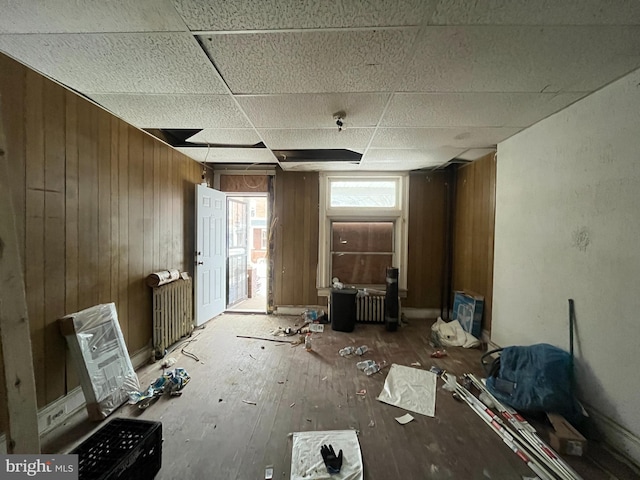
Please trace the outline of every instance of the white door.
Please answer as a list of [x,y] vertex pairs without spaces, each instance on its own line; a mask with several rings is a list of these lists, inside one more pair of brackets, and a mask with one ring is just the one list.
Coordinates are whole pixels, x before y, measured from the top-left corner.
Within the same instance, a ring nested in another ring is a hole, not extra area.
[[200,326],[225,310],[226,296],[226,194],[202,185],[196,185],[196,219],[195,280],[195,325]]

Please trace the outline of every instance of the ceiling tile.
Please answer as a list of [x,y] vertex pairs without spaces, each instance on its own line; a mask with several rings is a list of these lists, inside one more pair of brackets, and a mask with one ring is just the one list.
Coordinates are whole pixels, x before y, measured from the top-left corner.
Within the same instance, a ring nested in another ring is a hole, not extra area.
[[43,73],[74,89],[84,93],[224,93],[228,92],[212,65],[193,37],[187,33],[126,33],[116,34],[0,35],[0,49],[34,69]]
[[215,144],[224,145],[254,145],[260,143],[262,140],[258,134],[254,129],[250,128],[234,129],[236,128],[207,128],[187,139],[188,142],[195,143]]
[[372,128],[349,128],[339,132],[336,127],[329,129],[258,129],[260,134],[268,148],[275,150],[300,149],[349,149],[358,152],[363,152],[370,140],[375,130]]
[[360,170],[358,163],[325,161],[317,162],[310,161],[308,162],[282,162],[280,165],[283,170],[288,171],[351,171]]
[[493,148],[488,148],[486,149],[470,149],[456,156],[455,158],[470,161],[474,161],[479,159],[491,153],[495,153],[497,149]]
[[363,157],[361,163],[361,168],[385,170],[393,170],[402,171],[430,167],[440,165],[447,162],[466,150],[465,148],[443,147],[431,149],[376,149],[370,148]]
[[564,94],[544,93],[447,93],[435,94],[395,94],[381,122],[381,126],[436,127],[462,126],[469,127],[526,127],[558,111],[583,96],[583,93],[568,93]]
[[636,0],[616,0],[605,2],[601,0],[564,0],[560,2],[556,0],[486,0],[482,2],[470,2],[466,0],[449,0],[439,3],[429,22],[435,25],[577,25],[640,25],[640,3]]
[[229,0],[222,2],[212,2],[208,0],[174,0],[175,7],[192,31],[227,31],[250,30],[329,28],[384,26],[398,26],[419,25],[427,11],[431,12],[435,8],[436,0],[356,0],[341,1],[295,0],[263,0],[259,1]]
[[250,128],[250,124],[235,103],[232,97],[228,95],[146,95],[124,94],[92,94],[91,98],[105,108],[126,121],[140,128],[205,128],[209,127]]
[[78,33],[101,32],[149,32],[172,31],[187,31],[187,27],[169,0],[81,0],[48,0],[32,1],[0,0],[0,33]]
[[238,94],[286,93],[366,92],[383,92],[393,90],[398,76],[417,32],[417,28],[379,29],[373,30],[236,34],[223,34],[198,37],[232,91]]
[[268,149],[260,148],[217,148],[195,147],[178,147],[175,149],[200,162],[213,163],[236,163],[259,164],[261,163],[272,164],[278,163],[272,152]]
[[280,128],[305,128],[314,127],[321,128],[336,127],[334,112],[345,111],[344,123],[347,128],[356,127],[369,127],[376,126],[381,116],[390,94],[360,93],[328,93],[323,94],[264,95],[256,96],[236,96],[237,100],[255,127]]
[[416,48],[415,54],[399,84],[398,90],[409,92],[530,92],[591,91],[618,77],[640,66],[640,27],[520,27],[473,26],[469,27],[431,27],[425,28]]
[[455,128],[384,128],[378,129],[371,144],[371,148],[431,148],[443,146],[448,147],[470,148],[491,147],[520,131],[520,128]]

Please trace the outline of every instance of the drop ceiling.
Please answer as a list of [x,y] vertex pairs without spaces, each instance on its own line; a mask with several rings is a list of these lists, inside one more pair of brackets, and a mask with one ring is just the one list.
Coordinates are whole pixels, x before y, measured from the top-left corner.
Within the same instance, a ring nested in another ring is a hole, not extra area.
[[[466,0],[225,0],[44,0],[30,1],[0,0],[0,51],[80,93],[131,124],[151,132],[184,130],[191,136],[176,148],[198,161],[215,164],[276,165],[291,170],[399,171],[436,168],[456,160],[472,160],[494,149],[498,143],[620,77],[640,67],[640,3],[636,0],[488,0],[473,2]],[[334,113],[344,111],[344,128],[339,132]],[[282,152],[297,152],[293,161]]]

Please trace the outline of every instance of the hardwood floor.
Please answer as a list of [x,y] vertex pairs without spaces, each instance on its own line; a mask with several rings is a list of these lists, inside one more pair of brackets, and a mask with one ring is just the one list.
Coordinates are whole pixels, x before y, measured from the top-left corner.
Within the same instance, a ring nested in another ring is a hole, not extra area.
[[[353,333],[334,332],[327,324],[324,333],[313,334],[313,352],[284,343],[241,338],[236,335],[283,339],[269,335],[278,326],[294,326],[298,317],[224,314],[208,323],[170,355],[192,376],[181,397],[163,397],[143,412],[126,404],[113,415],[161,421],[163,430],[163,467],[156,478],[160,480],[189,479],[263,479],[265,466],[274,465],[274,479],[289,479],[293,431],[352,429],[358,430],[366,480],[411,479],[516,479],[535,477],[533,473],[467,405],[455,401],[438,380],[435,418],[414,414],[415,420],[403,426],[395,421],[407,411],[377,401],[387,372],[368,377],[355,368],[356,359],[339,357],[338,350],[347,345],[368,344],[370,351],[362,357],[405,365],[418,361],[426,369],[436,365],[458,375],[469,372],[480,374],[479,350],[448,349],[449,356],[439,359],[430,358],[433,349],[428,345],[431,320],[414,320],[396,332],[386,332],[383,325],[357,325]],[[587,458],[569,457],[568,461],[585,479],[620,478],[638,478],[631,470],[608,456],[595,444],[589,448],[600,455],[598,463],[607,465],[607,474]],[[49,439],[44,448],[50,452],[67,452],[99,426],[80,420],[63,434]],[[138,372],[142,385],[149,385],[161,372],[159,364],[151,364]],[[180,352],[181,348],[197,356],[198,362]],[[366,396],[356,395],[362,389],[366,389]]]

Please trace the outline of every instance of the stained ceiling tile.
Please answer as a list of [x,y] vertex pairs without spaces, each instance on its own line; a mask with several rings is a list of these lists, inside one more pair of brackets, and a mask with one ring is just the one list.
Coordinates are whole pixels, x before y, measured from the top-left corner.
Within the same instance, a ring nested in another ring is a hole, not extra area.
[[0,0],[0,33],[79,33],[102,32],[142,32],[187,31],[187,27],[169,0],[81,0],[46,0],[32,1]]
[[346,114],[344,118],[344,123],[347,128],[356,127],[372,127],[377,125],[390,94],[362,93],[328,93],[323,94],[264,95],[250,96],[236,96],[237,100],[255,127],[280,128],[305,128],[314,127],[321,128],[336,127],[334,113],[342,111]]
[[310,93],[347,92],[383,92],[393,90],[416,34],[416,28],[344,31],[325,31],[206,35],[199,39],[234,94]]
[[427,27],[420,38],[413,58],[400,82],[398,90],[408,92],[584,92],[597,89],[612,79],[619,77],[640,66],[640,27],[524,27],[469,26],[465,27]]
[[349,128],[339,132],[337,128],[329,129],[257,129],[263,139],[267,147],[276,150],[299,149],[347,149],[362,153],[367,146],[374,132],[374,128]]
[[228,92],[212,65],[193,37],[187,33],[128,33],[121,34],[0,35],[0,49],[29,66],[80,92],[89,93],[223,93]]
[[262,163],[269,164],[276,164],[277,160],[273,154],[269,149],[259,148],[218,148],[196,147],[178,147],[175,149],[200,162],[213,163],[239,163],[258,164]]
[[382,128],[377,130],[371,145],[372,148],[431,148],[443,146],[448,147],[471,148],[491,147],[520,131],[520,128],[452,128]]
[[333,1],[301,0],[263,0],[259,1],[229,0],[222,2],[212,2],[208,0],[174,0],[176,9],[192,31],[227,31],[252,30],[292,29],[400,26],[419,25],[426,13],[433,11],[438,0],[363,0]]
[[395,94],[381,122],[381,126],[434,127],[454,126],[461,127],[526,127],[558,111],[582,97],[584,93],[487,93],[471,93]]
[[259,144],[262,140],[254,128],[207,128],[187,139],[188,142],[193,143],[228,145],[235,145],[242,146]]
[[640,25],[640,3],[636,0],[616,0],[605,2],[598,0],[486,0],[482,2],[470,2],[466,0],[449,0],[439,3],[428,23],[435,25]]
[[127,94],[92,94],[91,98],[105,108],[126,121],[140,128],[196,128],[211,127],[234,128],[251,128],[250,124],[230,95],[149,95]]

